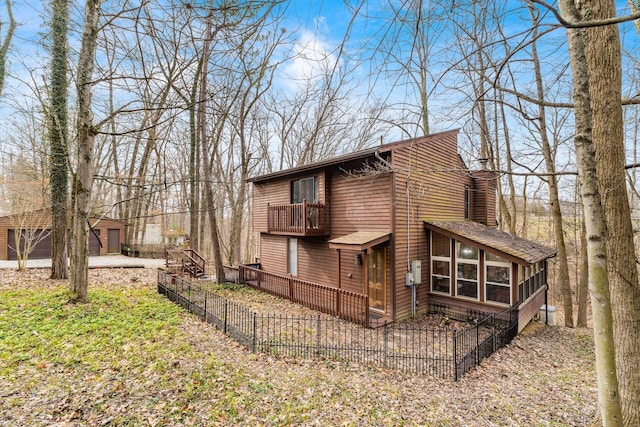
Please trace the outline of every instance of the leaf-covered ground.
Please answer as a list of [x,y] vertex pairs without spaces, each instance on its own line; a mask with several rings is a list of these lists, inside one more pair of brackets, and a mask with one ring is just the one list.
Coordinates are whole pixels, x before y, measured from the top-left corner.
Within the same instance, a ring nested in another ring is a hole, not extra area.
[[[48,280],[48,270],[32,270],[24,274],[0,269],[0,426],[201,425],[268,425],[493,426],[588,426],[596,415],[596,397],[593,344],[589,331],[531,324],[509,346],[496,353],[457,382],[363,366],[298,360],[285,360],[251,352],[155,293],[155,270],[146,269],[90,271],[90,303],[83,306],[68,306],[63,283]],[[279,302],[278,309],[288,309]]]

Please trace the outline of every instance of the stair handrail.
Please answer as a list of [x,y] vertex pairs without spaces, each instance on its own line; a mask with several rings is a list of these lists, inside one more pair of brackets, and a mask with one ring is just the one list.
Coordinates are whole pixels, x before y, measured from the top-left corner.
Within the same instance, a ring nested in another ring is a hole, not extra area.
[[189,267],[185,258],[185,257],[195,266],[199,267],[204,275],[205,271],[205,260],[196,250],[192,249],[185,249],[183,252],[183,268],[193,274],[196,274],[196,271],[192,271]]

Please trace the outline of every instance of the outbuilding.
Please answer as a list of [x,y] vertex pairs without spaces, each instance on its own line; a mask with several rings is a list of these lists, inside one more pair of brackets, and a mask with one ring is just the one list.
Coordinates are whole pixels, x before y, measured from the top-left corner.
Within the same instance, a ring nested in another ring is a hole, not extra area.
[[[20,240],[20,248],[24,248],[26,239],[33,239],[34,243],[32,251],[29,255],[30,259],[51,258],[52,241],[51,234],[52,218],[50,209],[41,209],[24,213],[0,217],[0,260],[17,260],[16,243],[16,235]],[[95,256],[120,253],[124,244],[126,223],[115,219],[94,217],[90,219],[91,229],[89,239],[89,248],[90,254]]]

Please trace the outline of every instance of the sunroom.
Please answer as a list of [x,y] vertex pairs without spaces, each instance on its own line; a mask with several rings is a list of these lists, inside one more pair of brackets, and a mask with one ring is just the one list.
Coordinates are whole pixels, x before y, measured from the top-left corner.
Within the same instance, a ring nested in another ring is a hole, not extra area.
[[556,250],[478,223],[467,221],[423,221],[429,235],[429,260],[428,287],[430,301],[456,307],[484,311],[496,311],[511,307],[518,307],[519,331],[523,328],[546,302],[547,294],[547,260],[555,256]]

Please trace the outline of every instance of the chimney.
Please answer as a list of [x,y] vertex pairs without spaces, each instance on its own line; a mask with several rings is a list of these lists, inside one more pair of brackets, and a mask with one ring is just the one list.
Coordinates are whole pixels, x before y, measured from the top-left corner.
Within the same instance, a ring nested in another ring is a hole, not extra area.
[[494,228],[497,224],[496,215],[496,195],[497,175],[494,171],[486,170],[487,159],[479,159],[482,169],[473,173],[474,183],[474,199],[473,203],[474,207],[473,216],[473,220]]

